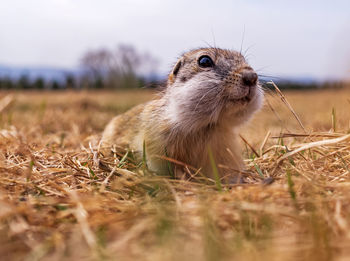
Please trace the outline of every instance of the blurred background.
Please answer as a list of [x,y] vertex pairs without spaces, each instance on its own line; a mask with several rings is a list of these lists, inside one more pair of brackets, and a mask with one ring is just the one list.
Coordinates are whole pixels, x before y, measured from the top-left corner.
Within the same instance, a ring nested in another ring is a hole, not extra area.
[[215,2],[206,0],[187,1],[183,0],[171,1],[151,0],[147,1],[135,0],[30,0],[1,0],[0,5],[0,89],[77,89],[98,88],[115,89],[136,88],[144,86],[154,86],[165,79],[169,70],[183,52],[192,48],[211,46],[241,50],[255,70],[260,74],[262,80],[272,80],[279,83],[281,88],[315,88],[338,86],[350,79],[350,2],[346,0],[322,1],[281,1],[273,0],[259,1],[255,0],[235,1],[224,0]]

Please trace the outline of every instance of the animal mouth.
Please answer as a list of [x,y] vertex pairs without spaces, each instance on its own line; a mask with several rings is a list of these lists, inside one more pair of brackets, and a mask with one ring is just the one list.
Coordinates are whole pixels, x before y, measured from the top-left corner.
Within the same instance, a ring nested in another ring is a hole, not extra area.
[[245,96],[238,98],[230,97],[229,100],[230,102],[237,103],[249,103],[251,101],[252,97],[251,92],[251,90],[250,87],[248,92]]
[[249,94],[245,96],[240,98],[230,98],[229,101],[236,103],[249,103],[251,100],[251,96],[250,98]]

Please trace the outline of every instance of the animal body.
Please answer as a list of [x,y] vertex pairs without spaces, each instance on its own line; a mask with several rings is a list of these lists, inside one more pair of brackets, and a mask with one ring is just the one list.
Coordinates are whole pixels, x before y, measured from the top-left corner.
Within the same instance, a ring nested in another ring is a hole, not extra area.
[[[263,98],[263,92],[258,81],[258,76],[239,52],[216,48],[200,48],[185,53],[181,56],[169,74],[165,90],[160,94],[158,98],[135,107],[125,113],[115,117],[107,126],[102,134],[101,148],[108,151],[114,145],[132,150],[136,153],[141,160],[144,146],[147,157],[147,163],[150,170],[160,173],[168,173],[169,164],[165,161],[164,156],[200,169],[203,174],[209,177],[214,175],[208,154],[208,149],[210,149],[217,165],[225,168],[219,168],[220,177],[226,182],[234,182],[244,166],[238,142],[238,128],[249,120],[254,113],[262,106]],[[184,177],[184,172],[181,165],[173,164],[175,173],[178,178]]]

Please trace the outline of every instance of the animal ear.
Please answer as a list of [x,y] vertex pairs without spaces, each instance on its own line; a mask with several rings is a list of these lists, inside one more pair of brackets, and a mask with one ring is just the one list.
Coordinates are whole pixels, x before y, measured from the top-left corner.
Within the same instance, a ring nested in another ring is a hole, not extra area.
[[181,67],[183,62],[181,58],[176,64],[173,69],[171,73],[169,75],[168,80],[171,85],[174,81]]

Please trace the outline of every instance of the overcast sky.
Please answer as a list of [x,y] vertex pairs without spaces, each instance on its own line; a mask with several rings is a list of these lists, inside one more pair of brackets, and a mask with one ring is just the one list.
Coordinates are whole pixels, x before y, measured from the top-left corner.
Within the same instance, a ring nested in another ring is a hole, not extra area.
[[79,58],[86,50],[105,46],[111,48],[120,43],[131,43],[142,51],[149,51],[161,61],[159,71],[163,73],[167,72],[176,59],[183,51],[209,44],[225,48],[240,49],[243,40],[242,50],[247,52],[249,62],[261,74],[286,77],[301,77],[308,76],[320,78],[350,77],[350,0],[337,0],[329,1],[323,0],[295,1],[279,0],[219,0],[215,1],[203,0],[194,1],[178,0],[171,1],[161,0],[0,0],[0,64],[32,66],[44,65],[73,68],[78,65]]

